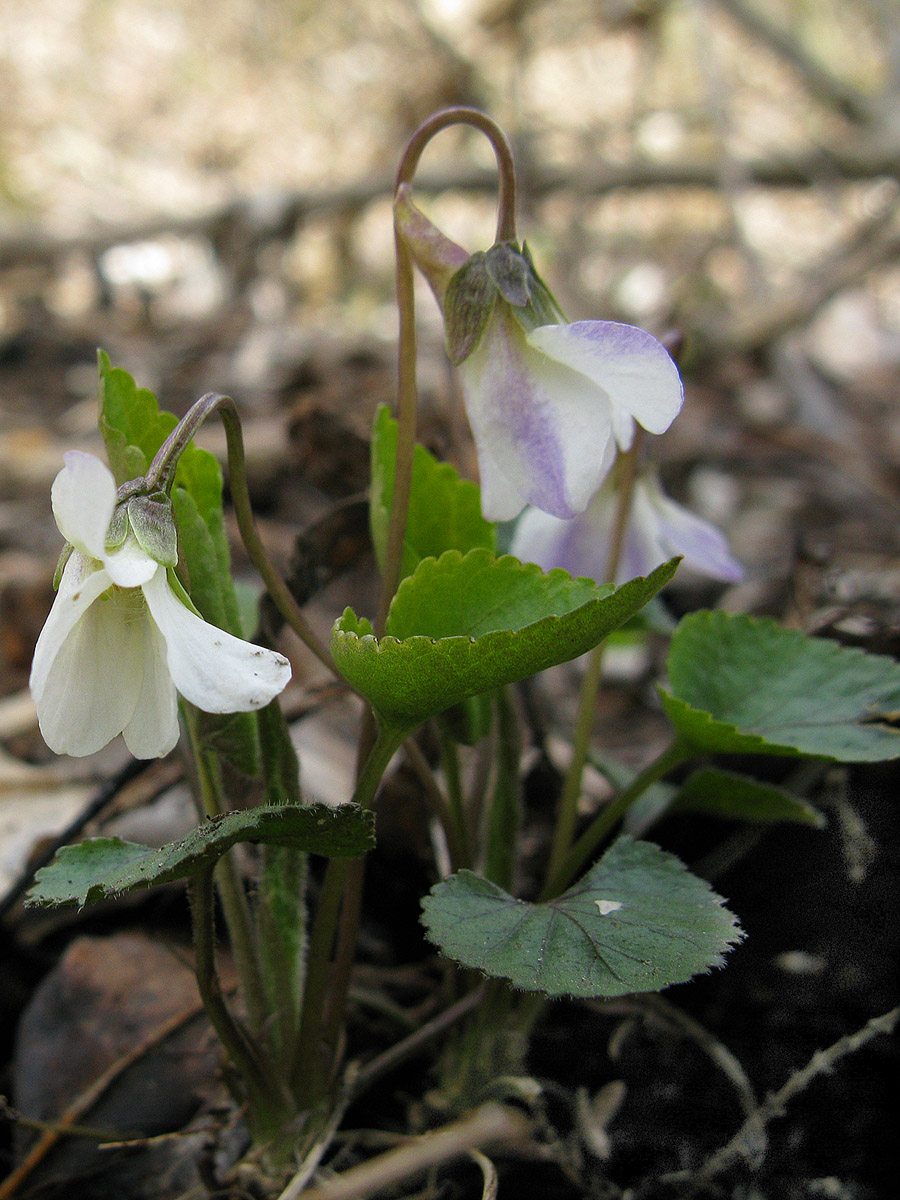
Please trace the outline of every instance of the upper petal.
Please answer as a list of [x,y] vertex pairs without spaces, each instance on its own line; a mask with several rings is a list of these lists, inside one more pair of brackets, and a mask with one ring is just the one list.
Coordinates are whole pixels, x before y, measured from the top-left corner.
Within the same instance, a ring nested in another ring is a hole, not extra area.
[[116,495],[115,481],[109,469],[95,456],[79,451],[69,451],[64,456],[65,465],[54,481],[51,491],[51,502],[56,522],[65,539],[79,550],[95,559],[102,560],[104,556],[106,535],[114,512]]
[[[528,502],[564,520],[584,510],[605,475],[604,457],[611,434],[611,408],[607,396],[589,378],[533,348],[503,304],[499,304],[477,348],[458,368],[482,473],[483,512],[490,519],[509,519]],[[501,497],[503,503],[493,508],[492,497]]]
[[528,343],[548,356],[591,379],[609,398],[615,407],[621,407],[651,433],[660,434],[666,430],[680,410],[683,402],[683,386],[675,363],[658,340],[645,331],[631,325],[600,321],[581,321],[570,324],[541,326],[528,333]]
[[142,587],[152,617],[165,639],[168,667],[177,690],[190,702],[205,712],[222,713],[253,710],[262,707],[283,690],[291,676],[290,663],[282,655],[239,639],[205,621],[190,611],[171,591],[165,571],[160,571]]

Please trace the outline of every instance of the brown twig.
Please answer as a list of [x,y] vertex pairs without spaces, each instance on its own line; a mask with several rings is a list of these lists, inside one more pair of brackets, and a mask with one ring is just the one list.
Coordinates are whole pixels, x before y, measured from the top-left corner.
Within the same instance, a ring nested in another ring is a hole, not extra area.
[[467,1116],[440,1129],[412,1139],[400,1146],[348,1170],[340,1176],[302,1192],[293,1191],[290,1184],[278,1200],[364,1200],[384,1189],[488,1145],[525,1140],[531,1132],[531,1122],[522,1111],[492,1102],[482,1106]]
[[[76,251],[95,258],[114,245],[155,239],[163,235],[209,238],[215,242],[223,228],[233,228],[237,244],[287,240],[307,218],[314,215],[354,213],[376,199],[393,194],[393,178],[375,175],[339,188],[284,193],[280,204],[264,206],[252,194],[190,218],[156,217],[109,227],[90,229],[73,236],[57,237],[32,228],[0,240],[0,271],[21,265],[49,266]],[[574,195],[595,198],[616,190],[624,191],[663,188],[718,188],[721,180],[721,165],[714,159],[685,157],[673,162],[638,160],[626,163],[592,163],[575,170],[550,168],[535,164],[523,175],[523,189],[531,201],[565,189]],[[745,184],[779,187],[807,187],[815,181],[849,182],[887,177],[900,179],[900,148],[872,137],[791,157],[750,158],[734,160]],[[489,169],[474,168],[424,172],[416,177],[416,192],[434,195],[449,191],[488,193],[496,192],[496,174]]]

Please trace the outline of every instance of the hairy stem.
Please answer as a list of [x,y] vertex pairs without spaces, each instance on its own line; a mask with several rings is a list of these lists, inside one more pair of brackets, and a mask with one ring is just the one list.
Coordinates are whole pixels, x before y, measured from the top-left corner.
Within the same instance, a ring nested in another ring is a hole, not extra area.
[[[255,1032],[263,1027],[268,1013],[262,976],[247,898],[234,861],[233,853],[229,851],[215,864],[215,879],[250,1021]],[[207,817],[216,817],[227,811],[210,756],[201,744],[197,728],[196,710],[192,710],[185,701],[182,705],[196,769],[201,808]]]
[[[342,1023],[356,936],[364,859],[329,859],[311,932],[306,982],[295,1061],[291,1076],[296,1093],[308,1104],[316,1103],[330,1079],[333,1065],[327,1054],[335,1052],[338,1029]],[[352,802],[370,809],[387,765],[406,735],[379,729],[377,738],[357,783]],[[332,949],[339,931],[338,944],[332,959]]]
[[224,1000],[215,965],[214,905],[213,896],[213,868],[209,866],[201,869],[190,877],[189,882],[195,954],[195,969],[199,992],[209,1018],[224,1048],[241,1075],[247,1087],[252,1109],[258,1110],[261,1104],[267,1109],[277,1110],[276,1091],[251,1041],[232,1016]]
[[[416,374],[417,346],[416,340],[413,260],[403,238],[395,227],[396,287],[399,321],[398,348],[398,441],[380,601],[375,626],[376,636],[382,637],[389,607],[400,581],[403,547],[410,496],[416,429],[417,387]],[[501,129],[481,111],[465,107],[445,109],[426,120],[412,136],[403,154],[396,179],[395,190],[412,182],[422,153],[429,142],[438,132],[452,125],[465,124],[477,129],[488,137],[495,152],[499,176],[497,241],[515,241],[516,179],[511,147]]]
[[492,119],[479,110],[464,106],[456,106],[439,111],[422,123],[408,142],[399,166],[395,187],[412,182],[424,149],[437,133],[450,126],[462,124],[477,129],[487,137],[494,151],[498,172],[498,204],[497,241],[515,241],[516,178],[512,150],[504,133]]

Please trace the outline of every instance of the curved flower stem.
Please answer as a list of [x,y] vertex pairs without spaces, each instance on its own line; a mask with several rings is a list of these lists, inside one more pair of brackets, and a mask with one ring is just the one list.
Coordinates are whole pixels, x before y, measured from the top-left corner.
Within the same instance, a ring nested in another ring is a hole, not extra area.
[[330,653],[312,629],[286,584],[272,563],[261,541],[254,518],[246,480],[245,457],[240,420],[236,404],[231,397],[216,393],[207,393],[198,400],[168,437],[151,464],[144,482],[144,487],[155,487],[168,493],[173,485],[179,457],[204,420],[213,412],[218,412],[226,431],[231,496],[237,522],[248,555],[262,578],[273,601],[288,624],[309,649],[332,674],[337,675]]
[[[416,375],[417,348],[416,344],[413,260],[403,238],[395,226],[396,286],[399,320],[398,351],[398,441],[380,601],[375,626],[376,636],[382,637],[389,607],[400,581],[403,548],[410,494],[416,429],[417,386]],[[489,139],[494,150],[499,175],[497,241],[515,241],[516,178],[511,148],[501,129],[485,113],[466,107],[453,107],[436,113],[421,125],[407,144],[397,174],[395,189],[412,182],[421,156],[427,144],[438,132],[452,125],[465,124],[477,129]]]
[[480,110],[465,106],[454,106],[435,113],[419,126],[408,142],[400,163],[395,186],[412,182],[422,154],[429,141],[440,131],[453,125],[464,124],[479,130],[489,139],[495,154],[499,176],[497,241],[514,241],[516,237],[515,215],[516,201],[516,178],[512,150],[504,133],[492,119]]
[[418,400],[416,371],[417,355],[417,341],[415,325],[414,272],[412,256],[395,226],[396,282],[399,326],[398,339],[398,397],[397,404],[398,440],[384,565],[375,631],[377,638],[383,637],[389,608],[400,581],[404,542],[411,490]]
[[[573,755],[564,779],[548,870],[548,882],[558,874],[571,845],[577,820],[577,806],[588,752],[602,674],[602,664],[605,643],[601,643],[590,652],[587,669],[582,683],[577,720],[573,737]],[[626,452],[620,454],[617,466],[619,473],[618,504],[607,564],[606,582],[615,583],[628,520],[630,515],[640,443],[640,432],[638,428],[632,447]]]
[[617,797],[603,808],[594,820],[571,848],[558,868],[549,876],[540,898],[542,900],[553,898],[567,887],[635,800],[652,784],[691,757],[695,751],[689,744],[677,737],[658,757],[645,767]]

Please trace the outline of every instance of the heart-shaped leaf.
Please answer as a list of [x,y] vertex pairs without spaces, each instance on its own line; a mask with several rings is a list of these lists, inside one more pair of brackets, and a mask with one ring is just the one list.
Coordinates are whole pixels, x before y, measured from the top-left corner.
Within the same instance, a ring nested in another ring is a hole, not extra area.
[[665,711],[683,739],[699,750],[732,753],[771,753],[812,756],[841,761],[878,761],[900,756],[900,729],[896,725],[900,708],[900,665],[892,659],[863,652],[826,639],[811,638],[768,619],[716,612],[696,612],[682,620],[673,638],[667,665],[671,691],[661,693]]
[[26,902],[30,905],[90,904],[138,888],[170,882],[186,876],[216,860],[237,842],[248,841],[288,847],[330,857],[357,857],[374,845],[374,815],[353,805],[335,807],[320,804],[267,806],[230,813],[208,820],[180,840],[155,849],[113,838],[91,839],[62,849],[50,864],[38,871]]
[[466,698],[527,677],[587,652],[648,602],[673,577],[677,559],[658,568],[646,579],[638,578],[619,588],[598,587],[589,579],[573,579],[559,568],[545,575],[535,564],[524,564],[511,556],[497,558],[486,549],[476,549],[464,556],[453,550],[436,559],[425,559],[399,589],[389,612],[386,637],[376,641],[370,624],[347,609],[332,629],[331,648],[336,665],[353,686],[368,699],[386,725],[410,729]]
[[[471,481],[462,479],[451,464],[438,462],[423,446],[416,444],[414,451],[411,489],[403,548],[402,579],[413,573],[421,560],[427,557],[438,557],[450,548],[465,553],[477,546],[494,551],[496,543],[495,526],[482,517],[479,487]],[[372,472],[370,514],[371,533],[379,565],[384,567],[398,440],[398,424],[384,405],[376,413],[372,441]]]
[[538,905],[515,899],[497,886],[469,871],[462,871],[435,886],[423,902],[424,922],[431,940],[448,956],[468,967],[509,980],[515,987],[554,996],[597,997],[658,990],[721,964],[725,952],[743,937],[734,918],[706,882],[689,873],[681,861],[650,843],[619,839],[583,878],[556,899]]

